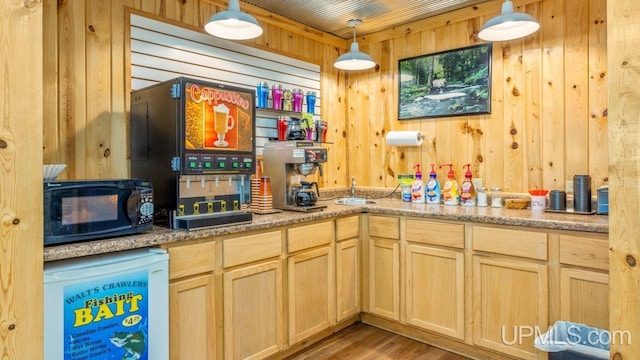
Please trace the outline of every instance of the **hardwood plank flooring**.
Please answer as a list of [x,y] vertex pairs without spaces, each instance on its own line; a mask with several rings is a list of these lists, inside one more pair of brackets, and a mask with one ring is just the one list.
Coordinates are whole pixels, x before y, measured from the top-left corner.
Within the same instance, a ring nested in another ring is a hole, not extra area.
[[390,332],[359,322],[344,329],[300,352],[287,358],[287,360],[324,360],[345,359],[356,360],[407,359],[416,360],[420,359],[439,360],[469,360],[467,358]]

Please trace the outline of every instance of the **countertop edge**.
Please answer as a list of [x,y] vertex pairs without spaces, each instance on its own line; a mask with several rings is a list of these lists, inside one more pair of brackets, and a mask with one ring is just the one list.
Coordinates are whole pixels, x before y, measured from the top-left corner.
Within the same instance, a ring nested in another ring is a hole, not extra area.
[[348,206],[337,205],[332,202],[326,202],[327,208],[322,211],[308,212],[292,212],[288,211],[267,215],[253,215],[252,223],[242,223],[188,231],[171,229],[155,226],[151,232],[141,234],[76,243],[44,247],[44,262],[140,248],[152,247],[184,241],[203,239],[208,237],[230,235],[242,232],[255,231],[363,213],[397,216],[409,216],[417,218],[485,224],[528,227],[541,229],[575,231],[598,233],[608,233],[608,219],[605,215],[552,214],[527,210],[498,209],[424,204],[412,204],[393,199],[376,199],[376,204]]

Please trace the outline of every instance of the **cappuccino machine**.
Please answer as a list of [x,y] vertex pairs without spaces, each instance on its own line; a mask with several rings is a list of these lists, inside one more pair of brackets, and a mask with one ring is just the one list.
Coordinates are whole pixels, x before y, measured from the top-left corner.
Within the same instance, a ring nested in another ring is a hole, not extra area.
[[250,210],[251,196],[251,176],[255,171],[255,90],[235,87],[182,77],[133,91],[131,95],[130,138],[131,177],[151,178],[154,185],[155,223],[173,228],[190,229],[253,221]]
[[317,170],[322,177],[322,163],[327,162],[327,149],[317,145],[313,141],[295,140],[287,141],[270,141],[264,145],[263,158],[264,165],[263,174],[269,177],[272,185],[273,207],[285,210],[307,212],[321,210],[327,207],[326,205],[317,205],[318,191],[317,183],[306,181],[308,175],[313,175]]

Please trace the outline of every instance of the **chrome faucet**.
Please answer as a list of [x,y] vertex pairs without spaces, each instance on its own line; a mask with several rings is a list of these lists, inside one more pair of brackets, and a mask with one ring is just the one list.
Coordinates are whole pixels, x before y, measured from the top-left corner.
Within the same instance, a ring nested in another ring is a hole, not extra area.
[[352,181],[351,185],[350,192],[352,198],[355,197],[356,185],[355,176],[352,176]]

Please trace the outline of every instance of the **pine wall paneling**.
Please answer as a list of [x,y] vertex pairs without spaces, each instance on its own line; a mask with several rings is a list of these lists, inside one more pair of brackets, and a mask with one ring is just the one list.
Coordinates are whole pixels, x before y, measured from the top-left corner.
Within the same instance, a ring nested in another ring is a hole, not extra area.
[[[630,295],[638,282],[632,279],[626,255],[637,253],[637,238],[628,230],[637,227],[637,127],[629,119],[637,119],[637,103],[633,88],[635,67],[632,65],[639,33],[636,0],[586,0],[588,2],[588,144],[576,144],[586,150],[577,153],[582,158],[588,153],[588,171],[596,182],[607,176],[611,168],[611,227],[612,246],[612,329],[627,330],[637,317]],[[93,84],[87,84],[85,58],[88,29],[85,21],[86,2],[44,0],[44,113],[42,117],[46,136],[43,144],[45,163],[66,162],[70,168],[66,177],[116,176],[127,168],[123,154],[111,155],[110,174],[86,174],[85,135],[83,131],[87,113],[84,98],[96,90]],[[568,13],[564,2],[549,0],[514,1],[519,10],[524,6],[543,23],[543,29],[553,26],[554,31],[541,30],[535,42],[523,40],[527,49],[523,61],[533,52],[525,64],[525,89],[538,89],[539,99],[523,93],[530,105],[540,110],[530,112],[532,119],[540,117],[540,135],[526,134],[526,143],[538,141],[539,154],[526,154],[529,162],[537,162],[532,156],[539,156],[544,187],[564,181],[564,177],[571,175],[562,163],[553,162],[560,153],[565,162],[565,123],[554,116],[559,108],[562,117],[568,116],[564,106],[559,106],[552,100],[559,95],[563,103],[567,101],[566,89],[559,94],[548,83],[560,77],[564,87],[574,85],[564,79],[569,68],[566,55],[556,47],[564,47],[566,24],[553,25],[557,11]],[[281,37],[292,39],[286,50],[281,40],[278,44],[279,48],[262,37],[250,43],[259,47],[307,60],[314,57],[321,60],[324,117],[330,110],[333,120],[342,120],[335,126],[336,145],[328,150],[339,149],[345,153],[357,153],[369,143],[358,135],[356,124],[369,127],[370,118],[356,118],[358,114],[346,105],[359,103],[358,83],[366,80],[362,75],[348,75],[329,66],[345,46],[338,40],[253,8],[251,12],[268,25],[268,32],[281,31]],[[199,28],[210,14],[220,9],[222,1],[118,0],[111,3],[111,48],[106,55],[110,58],[111,109],[101,109],[111,114],[113,121],[125,123],[118,117],[126,118],[126,93],[124,58],[124,13],[128,7],[183,25]],[[502,0],[496,0],[358,39],[363,50],[368,51],[368,44],[388,40],[393,59],[436,51],[436,28],[442,28],[451,19],[475,19],[480,24],[499,12]],[[487,121],[498,126],[481,126],[485,183],[502,183],[506,154],[511,151],[504,139],[503,97],[495,95],[492,99],[492,113]],[[395,130],[421,128],[429,140],[420,148],[393,148],[384,150],[391,156],[389,163],[396,172],[406,172],[417,160],[424,163],[442,158],[447,139],[435,139],[435,121],[393,122],[396,112],[393,109],[388,113]],[[14,339],[9,331],[2,352],[11,358],[41,358],[38,319],[25,321],[30,325],[21,328],[28,333],[28,341],[18,334]],[[12,63],[10,72],[20,77],[20,81],[39,82],[32,77],[40,57],[30,51],[40,51],[39,45],[19,47],[28,53],[14,52],[6,61],[19,58],[20,64]],[[3,235],[4,248],[10,250],[3,255],[3,270],[13,262],[25,265],[36,259],[30,242]],[[25,299],[41,299],[41,291],[31,285],[39,280],[32,278],[38,267],[20,266],[31,273],[15,274],[19,280],[11,283],[7,294],[22,294]],[[14,137],[17,144],[20,139],[29,138],[30,149],[15,152],[19,156],[42,156],[33,145],[39,145],[40,124],[20,121],[9,126],[29,133]],[[337,178],[332,185],[343,186],[347,184],[346,168],[357,175],[358,165],[335,156],[336,166],[345,175]],[[503,66],[492,67],[494,95],[508,91]],[[24,2],[12,0],[2,3],[2,13],[13,19],[11,15],[19,12],[21,16],[39,16],[20,7]],[[39,108],[12,90],[8,103],[14,106],[30,104],[19,108],[21,114],[30,114]],[[613,345],[613,354],[619,351],[621,359],[637,359],[638,347]],[[35,20],[29,17],[29,22],[5,21],[4,26],[14,27],[29,24],[30,32],[18,31],[18,34],[37,34]],[[493,64],[501,64],[505,50],[512,42],[494,44]],[[19,178],[37,180],[40,168],[16,167],[25,171]],[[20,191],[19,203],[30,204],[37,191]],[[28,305],[30,314],[39,314],[40,304],[13,300],[12,304]],[[31,231],[21,231],[19,236],[34,240],[41,238],[33,231],[42,227],[30,226]],[[611,101],[612,124],[607,124],[607,101]],[[3,185],[3,195],[8,197],[16,192]],[[530,184],[521,185],[524,190],[541,175],[531,175]],[[25,313],[17,307],[3,307],[3,309],[16,309],[17,315]],[[607,126],[611,126],[611,144],[608,143]],[[24,39],[28,44],[35,45],[38,39]],[[23,39],[12,32],[8,39]],[[20,283],[29,284],[28,289],[20,290]],[[2,176],[3,181],[13,178],[13,175]],[[13,310],[2,312],[3,319]],[[21,163],[33,163],[21,157]],[[38,114],[25,118],[38,119]],[[21,243],[19,251],[13,245]],[[396,107],[395,98],[389,101]],[[560,39],[553,39],[560,32]]]
[[640,280],[640,269],[637,262],[640,257],[640,240],[637,230],[640,225],[640,148],[638,141],[640,137],[640,58],[638,48],[640,41],[640,8],[636,0],[607,0],[608,40],[608,87],[611,112],[609,125],[610,185],[610,229],[609,234],[610,244],[609,279],[610,329],[613,335],[610,351],[611,359],[630,360],[640,358],[640,345],[638,338],[640,331],[640,292],[637,287]]
[[[57,61],[45,62],[45,73],[57,74],[57,85],[49,87],[45,97],[53,105],[45,108],[45,129],[51,129],[44,141],[44,163],[67,163],[67,168],[60,177],[74,179],[128,177],[128,124],[129,93],[131,89],[129,55],[129,13],[134,12],[204,34],[203,25],[212,14],[228,7],[227,1],[186,0],[123,0],[118,1],[71,1],[45,7],[44,16],[50,28],[57,30],[57,41],[44,43],[44,53],[55,55]],[[346,153],[346,131],[338,131],[344,123],[346,101],[343,97],[345,84],[344,73],[327,66],[350,45],[347,41],[318,31],[243,3],[242,8],[257,17],[265,29],[265,35],[250,41],[238,42],[302,61],[321,65],[320,87],[331,92],[332,96],[325,96],[326,90],[320,94],[319,107],[323,109],[321,117],[328,121],[332,130],[329,134],[329,157],[335,159],[324,167],[324,176],[318,180],[322,186],[344,186],[347,178],[340,166],[345,166],[343,158],[336,159],[337,155]],[[44,0],[48,4],[55,4],[55,0]]]
[[[635,62],[640,22],[636,0],[592,0],[587,0],[589,22],[588,75],[589,144],[576,144],[586,151],[576,152],[581,158],[588,154],[589,172],[597,182],[611,173],[611,239],[612,243],[611,280],[611,329],[626,330],[639,323],[634,309],[637,279],[631,270],[629,255],[637,254],[638,241],[631,230],[638,227],[638,190],[637,124],[629,121],[638,118]],[[43,109],[12,88],[5,98],[17,115],[6,118],[4,134],[10,133],[16,145],[14,155],[2,157],[13,163],[36,164],[40,155],[40,132],[44,127],[46,136],[43,143],[45,163],[66,162],[69,166],[66,177],[115,176],[126,171],[126,160],[122,153],[111,151],[109,174],[87,174],[84,128],[87,116],[85,97],[97,90],[87,82],[85,56],[95,56],[86,53],[87,27],[85,16],[87,2],[43,0],[44,43],[39,47],[39,8],[24,11],[21,0],[4,1],[0,7],[7,20],[1,26],[13,29],[3,32],[11,42],[21,41],[30,45],[12,48],[12,56],[0,59],[19,80],[38,84],[39,52],[45,49]],[[17,332],[3,332],[2,352],[12,358],[38,359],[42,357],[40,311],[41,288],[33,285],[39,283],[38,246],[31,242],[40,239],[41,219],[30,216],[31,227],[22,220],[18,237],[9,232],[3,234],[2,274],[9,274],[8,266],[20,270],[11,273],[17,280],[8,280],[1,313],[5,325],[18,318]],[[537,36],[539,45],[530,44],[525,55],[533,49],[540,64],[527,60],[525,67],[533,89],[538,88],[539,99],[527,100],[540,111],[531,116],[540,116],[541,132],[538,137],[526,135],[527,142],[540,139],[541,172],[544,186],[551,186],[562,181],[568,172],[561,163],[550,164],[556,151],[565,158],[564,121],[559,125],[554,115],[558,107],[552,100],[558,95],[567,102],[565,93],[550,93],[549,82],[559,75],[565,85],[566,57],[557,50],[564,44],[564,26],[551,25],[558,12],[548,10],[560,3],[561,11],[567,13],[565,4],[556,0],[515,1],[516,6],[537,15],[545,28],[554,26],[555,31],[541,31]],[[311,57],[321,59],[324,116],[331,110],[338,140],[333,148],[356,154],[369,143],[356,137],[356,120],[369,126],[370,118],[355,118],[356,112],[346,107],[347,97],[351,105],[359,102],[355,85],[365,79],[360,75],[348,75],[331,69],[332,60],[346,47],[338,40],[252,8],[252,13],[268,25],[268,32],[278,31],[286,38],[292,33],[294,47],[284,50],[269,43],[262,37],[252,42],[254,46],[307,59]],[[208,15],[220,9],[222,1],[110,0],[111,33],[109,54],[112,108],[101,110],[110,113],[114,122],[125,122],[127,88],[124,64],[124,12],[129,7],[187,26],[199,28]],[[393,59],[435,51],[436,31],[451,19],[461,20],[474,18],[481,23],[499,12],[502,0],[493,1],[358,39],[362,48],[367,52],[369,43],[390,41]],[[492,114],[486,122],[499,125],[481,127],[484,171],[485,183],[502,183],[504,157],[510,150],[505,142],[502,97],[494,96],[492,100]],[[387,148],[395,172],[406,172],[417,159],[425,163],[441,156],[446,139],[434,139],[436,121],[422,120],[414,122],[389,121],[397,129],[421,128],[433,146],[426,144],[416,152],[413,148]],[[5,214],[21,213],[18,204],[31,204],[38,191],[34,184],[39,182],[40,166],[6,166],[2,169],[14,169],[2,175]],[[636,341],[629,346],[613,344],[612,353],[622,359],[636,359],[640,353]],[[492,92],[496,94],[507,91],[503,66],[494,66]],[[493,63],[500,65],[508,43],[494,44]],[[357,173],[358,166],[333,156],[340,165],[339,171]],[[22,178],[19,192],[5,182]],[[346,174],[331,184],[344,186],[348,182]],[[607,100],[611,102],[612,123],[608,124]],[[28,21],[14,21],[17,13]],[[564,106],[560,106],[561,116],[568,116]],[[43,117],[43,124],[28,121]],[[30,146],[24,148],[20,145],[25,138]],[[607,135],[607,126],[611,127],[611,142]],[[22,316],[31,314],[36,317],[30,320]],[[389,116],[392,121],[396,111],[391,110]],[[557,30],[561,39],[552,39]],[[58,39],[50,39],[53,32]],[[33,186],[33,191],[22,191]]]
[[[347,187],[353,175],[360,186],[395,188],[397,174],[413,173],[415,164],[420,163],[426,172],[431,164],[453,163],[457,178],[463,178],[462,164],[471,163],[474,176],[482,178],[486,187],[501,186],[507,191],[520,192],[537,187],[560,189],[577,173],[592,175],[595,188],[607,179],[606,125],[606,0],[526,0],[514,2],[518,11],[526,11],[540,20],[542,29],[534,35],[523,39],[493,44],[492,71],[492,113],[488,115],[397,121],[397,63],[400,59],[479,43],[476,33],[485,20],[499,13],[501,1],[496,0],[358,38],[361,48],[372,55],[379,65],[375,70],[348,73],[334,70],[331,64],[348,43],[245,4],[242,8],[255,15],[265,28],[265,35],[245,43],[256,47],[320,65],[320,77],[322,118],[329,121],[329,162],[321,182],[324,187]],[[212,13],[227,6],[221,1],[167,1],[140,0],[117,2],[64,2],[57,13],[59,46],[52,45],[58,53],[60,74],[58,102],[60,117],[45,127],[59,130],[60,138],[45,138],[45,161],[71,163],[65,176],[72,178],[123,176],[128,173],[126,136],[127,100],[128,90],[124,14],[129,8],[168,23],[202,32],[202,25]],[[427,138],[420,148],[388,147],[384,141],[386,133],[393,130],[421,130]],[[439,180],[446,179],[446,169],[438,169]],[[564,16],[568,8],[577,10],[576,16]]]
[[[368,137],[354,130],[349,139],[349,158],[366,150],[376,164],[394,164],[390,171],[374,174],[372,170],[360,170],[357,164],[350,164],[350,169],[362,178],[364,186],[389,187],[396,185],[392,173],[414,173],[413,164],[420,162],[427,171],[430,163],[454,163],[454,169],[459,181],[463,176],[462,164],[471,163],[474,176],[482,178],[486,187],[500,186],[511,192],[525,192],[531,188],[563,189],[574,174],[591,174],[594,188],[605,183],[607,178],[606,117],[606,48],[605,0],[578,1],[574,0],[515,1],[516,10],[529,12],[541,22],[541,31],[523,39],[493,43],[492,72],[492,107],[490,115],[397,121],[397,109],[386,112],[389,119],[374,116],[374,107],[378,108],[388,101],[389,107],[397,108],[397,62],[401,58],[472,45],[480,42],[476,35],[483,23],[500,12],[501,1],[493,1],[398,27],[379,33],[358,37],[362,50],[371,54],[379,64],[394,64],[388,71],[381,65],[380,75],[358,74],[349,77],[349,126],[362,131],[367,121]],[[375,135],[390,130],[422,130],[427,139],[420,148],[395,147],[389,147]],[[369,99],[371,86],[386,77],[393,77],[393,92],[374,101]],[[434,45],[421,47],[413,39],[421,35],[427,39],[432,36]],[[387,43],[392,50],[387,60],[381,50]],[[437,172],[440,180],[446,179],[446,168]]]
[[[0,236],[0,351],[2,359],[41,359],[43,352],[43,248],[42,179],[43,135],[44,81],[49,82],[45,87],[50,88],[52,77],[43,77],[43,4],[39,2],[25,2],[21,0],[5,0],[0,3],[0,42],[3,54],[0,58],[0,96],[2,100],[0,115]],[[50,30],[49,23],[45,29]]]

